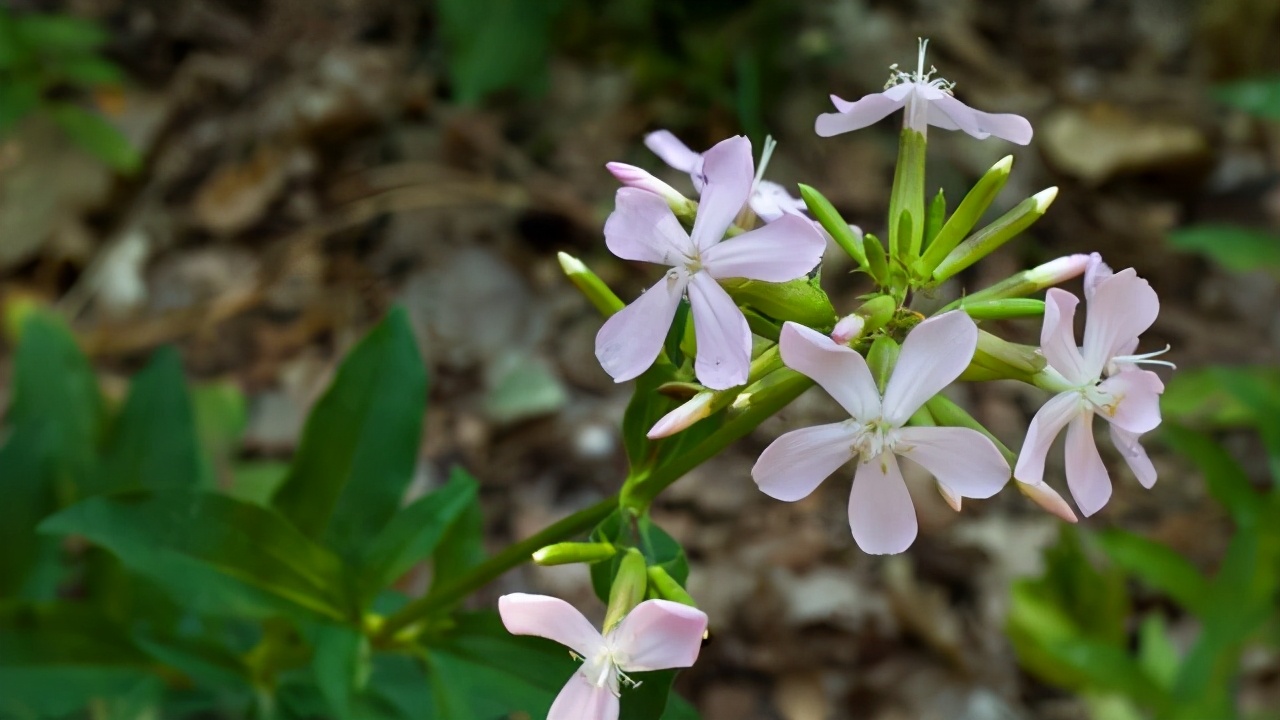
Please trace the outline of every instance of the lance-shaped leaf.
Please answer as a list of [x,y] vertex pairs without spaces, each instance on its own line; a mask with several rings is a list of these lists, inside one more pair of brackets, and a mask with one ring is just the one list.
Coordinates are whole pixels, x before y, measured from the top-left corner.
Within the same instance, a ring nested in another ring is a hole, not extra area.
[[358,344],[339,368],[336,378],[309,417],[290,474],[273,499],[273,505],[311,539],[322,539],[349,560],[357,560],[397,511],[416,462],[428,382],[406,314],[397,308]]
[[347,619],[351,612],[341,560],[311,541],[273,511],[219,495],[183,490],[169,490],[160,492],[134,491],[90,498],[47,519],[40,528],[43,533],[80,535],[114,552],[127,567],[156,581],[180,598],[192,592],[191,582],[206,579],[210,571],[283,600],[295,608],[337,619]]

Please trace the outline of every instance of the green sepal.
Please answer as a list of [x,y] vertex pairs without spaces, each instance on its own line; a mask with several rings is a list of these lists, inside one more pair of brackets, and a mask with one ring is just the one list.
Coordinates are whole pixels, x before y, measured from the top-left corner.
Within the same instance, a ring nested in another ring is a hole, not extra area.
[[807,207],[819,223],[836,242],[857,264],[859,268],[865,269],[869,266],[863,243],[863,239],[857,236],[828,199],[815,189],[805,184],[799,184],[800,193]]
[[[898,155],[891,193],[889,209],[889,255],[909,268],[919,255],[925,222],[924,190],[925,172],[926,140],[923,134],[910,128],[904,128],[900,134]],[[908,218],[904,223],[903,215]]]
[[1043,317],[1045,306],[1044,300],[1021,298],[1008,298],[992,300],[980,300],[973,302],[962,302],[960,306],[970,317],[976,321],[994,320],[1029,317]]
[[968,428],[981,433],[993,442],[1008,463],[1013,464],[1017,456],[983,425],[957,404],[942,394],[937,394],[926,402],[925,404],[936,423],[942,426]]
[[1046,211],[1056,197],[1057,187],[1052,187],[1025,200],[995,221],[978,231],[958,245],[932,272],[932,278],[935,283],[943,281],[968,267],[1000,247],[1036,222]]
[[896,363],[901,348],[894,339],[885,334],[876,338],[872,343],[866,357],[868,365],[882,395]]
[[926,217],[922,248],[922,252],[927,252],[927,249],[931,246],[946,220],[946,211],[947,205],[943,189],[939,188],[938,192],[930,203]]
[[836,322],[836,313],[827,295],[821,288],[817,276],[800,278],[784,283],[774,283],[736,278],[720,281],[721,285],[739,305],[750,307],[779,322],[792,321],[823,332],[829,332]]
[[885,327],[893,317],[897,309],[897,302],[895,298],[889,295],[876,295],[864,302],[855,312],[866,320],[862,331],[862,336],[869,336]]
[[660,598],[686,605],[696,608],[696,603],[686,590],[660,566],[650,566],[647,571],[651,593]]
[[868,233],[864,235],[864,249],[867,260],[868,272],[878,285],[886,288],[890,282],[888,263],[884,246],[875,235]]
[[563,252],[558,252],[557,257],[563,271],[568,278],[604,317],[609,317],[622,309],[626,304],[593,272],[580,259]]
[[917,275],[923,278],[931,276],[934,270],[974,227],[1007,182],[1013,163],[1013,156],[1006,156],[990,168],[969,191],[951,216],[942,226],[917,265]]
[[644,599],[648,588],[648,577],[645,556],[636,548],[629,548],[622,556],[611,584],[606,614],[602,629],[606,633],[620,622]]
[[612,544],[605,542],[561,542],[541,548],[532,554],[533,563],[543,566],[549,566],[579,563],[594,563],[609,559],[617,555],[617,549]]

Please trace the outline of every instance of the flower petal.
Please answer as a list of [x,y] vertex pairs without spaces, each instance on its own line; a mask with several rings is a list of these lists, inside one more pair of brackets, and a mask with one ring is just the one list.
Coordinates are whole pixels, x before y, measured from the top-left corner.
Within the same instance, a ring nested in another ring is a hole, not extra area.
[[617,190],[614,211],[605,222],[604,233],[607,246],[613,254],[623,259],[660,264],[672,267],[681,265],[694,255],[692,242],[665,200],[659,195],[635,187],[624,187]]
[[1124,458],[1135,476],[1144,487],[1150,489],[1155,484],[1157,477],[1156,471],[1145,450],[1139,442],[1139,434],[1126,431],[1115,424],[1110,424],[1110,432],[1113,443]]
[[699,609],[666,600],[655,599],[641,602],[621,621],[606,641],[614,650],[624,672],[639,672],[692,666],[697,659],[708,620],[707,615]]
[[905,551],[915,539],[918,526],[913,504],[894,455],[887,452],[858,465],[849,501],[849,516],[852,533],[858,546],[868,554],[893,554]]
[[895,367],[885,389],[883,408],[883,418],[894,427],[901,427],[919,407],[958,377],[971,361],[977,346],[978,330],[973,320],[964,311],[951,311],[924,321],[911,330],[904,341]]
[[694,245],[703,252],[722,240],[725,233],[749,199],[754,178],[750,141],[745,136],[736,136],[720,142],[705,153],[703,157],[706,184],[702,189],[697,213],[691,235]]
[[1015,114],[995,114],[977,110],[966,105],[950,94],[940,93],[939,97],[931,99],[930,116],[934,109],[941,111],[961,130],[978,139],[984,139],[992,135],[1020,145],[1028,145],[1032,138],[1033,130],[1027,119]]
[[821,482],[855,456],[852,445],[856,429],[851,422],[844,422],[799,429],[785,433],[772,442],[761,454],[750,472],[761,491],[773,498],[789,502],[798,500],[811,494]]
[[1049,365],[1074,385],[1080,385],[1091,380],[1096,380],[1097,375],[1087,376],[1083,358],[1075,342],[1074,317],[1079,298],[1068,292],[1052,287],[1046,292],[1045,303],[1045,311],[1041,334],[1041,349]]
[[1112,423],[1131,433],[1141,434],[1156,428],[1161,423],[1160,395],[1164,389],[1163,383],[1153,371],[1130,369],[1108,378],[1098,385],[1098,390],[1116,399],[1113,404],[1097,408],[1098,413]]
[[1102,259],[1099,253],[1095,252],[1089,254],[1083,280],[1084,292],[1086,302],[1092,303],[1097,284],[1110,277],[1114,274],[1111,268]]
[[552,705],[547,716],[547,720],[617,720],[620,713],[620,699],[607,687],[599,687],[593,684],[580,671],[576,671],[558,695]]
[[[825,113],[818,116],[815,122],[815,131],[819,136],[828,137],[870,126],[897,110],[903,107],[909,94],[910,86],[900,85],[885,92],[869,94],[854,102],[848,102],[832,94],[831,99],[840,112],[834,113]],[[907,87],[907,92],[891,92],[900,87]]]
[[1019,481],[1015,483],[1019,490],[1043,509],[1068,522],[1075,523],[1079,521],[1067,502],[1054,490],[1047,483],[1041,482],[1032,484]]
[[644,139],[644,144],[671,168],[690,174],[700,171],[702,155],[693,151],[667,130],[659,130],[647,134]]
[[750,369],[751,333],[744,315],[724,289],[707,273],[701,272],[694,275],[688,289],[694,324],[697,347],[695,373],[700,383],[711,389],[722,390],[743,384],[747,381]]
[[530,635],[549,639],[564,645],[583,657],[592,657],[604,647],[604,638],[578,610],[564,600],[550,596],[515,593],[499,597],[499,612],[506,629],[514,635]]
[[992,441],[976,430],[956,427],[904,427],[898,431],[899,441],[894,451],[922,466],[950,490],[964,497],[975,498],[988,498],[997,493],[1007,482],[1010,476],[1010,467]]
[[596,357],[605,371],[618,383],[637,377],[650,367],[660,352],[682,296],[690,279],[682,270],[671,269],[638,299],[608,319],[598,332],[595,345]]
[[1101,509],[1111,497],[1112,487],[1108,473],[1095,444],[1092,427],[1092,413],[1084,413],[1073,418],[1067,428],[1065,454],[1068,486],[1082,514],[1087,517]]
[[787,320],[780,334],[779,347],[784,364],[810,378],[826,390],[853,418],[866,422],[881,416],[880,394],[865,359],[851,348],[836,343],[829,337],[802,325]]
[[1037,411],[1028,428],[1014,471],[1014,477],[1021,482],[1033,485],[1042,483],[1047,454],[1055,438],[1071,419],[1082,413],[1079,395],[1074,390],[1055,395]]
[[1138,277],[1132,268],[1126,268],[1098,282],[1093,290],[1093,298],[1089,304],[1083,342],[1084,367],[1091,373],[1088,377],[1097,377],[1110,359],[1145,331],[1154,323],[1159,311],[1159,298],[1146,280]]
[[803,277],[820,262],[826,246],[826,240],[809,220],[795,215],[787,215],[756,229],[711,247],[702,253],[704,268],[712,277],[719,279],[739,277],[770,282],[785,282]]
[[749,200],[749,204],[753,212],[767,223],[775,220],[787,214],[798,214],[807,207],[803,200],[794,197],[780,184],[761,179],[757,182]]

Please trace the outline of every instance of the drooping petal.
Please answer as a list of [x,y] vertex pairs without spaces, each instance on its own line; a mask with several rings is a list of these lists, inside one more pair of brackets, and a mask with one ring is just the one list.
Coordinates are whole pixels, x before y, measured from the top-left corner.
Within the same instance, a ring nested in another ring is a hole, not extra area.
[[777,438],[761,454],[750,472],[761,491],[773,498],[790,502],[806,497],[813,492],[821,482],[855,456],[852,446],[857,427],[849,421],[800,429],[788,432]]
[[617,720],[620,714],[620,699],[607,687],[599,687],[593,684],[579,671],[575,672],[553,702],[546,720]]
[[860,129],[872,125],[904,106],[912,88],[907,85],[898,85],[883,92],[869,94],[856,101],[849,102],[832,94],[831,99],[839,111],[835,113],[825,113],[818,116],[815,122],[815,131],[819,136],[827,137]]
[[1098,252],[1089,253],[1083,281],[1084,292],[1086,302],[1092,303],[1095,290],[1098,284],[1114,274],[1111,268],[1102,259]]
[[720,142],[703,155],[703,170],[707,181],[701,192],[697,214],[691,234],[694,245],[700,250],[705,251],[720,241],[750,196],[754,175],[750,141],[745,136],[736,136]]
[[958,377],[969,364],[977,347],[978,331],[975,322],[963,311],[951,311],[924,321],[911,330],[904,341],[895,367],[885,388],[883,414],[885,421],[896,427],[900,426],[928,400]]
[[697,345],[695,373],[700,383],[711,389],[721,390],[743,384],[747,381],[750,369],[751,333],[744,315],[724,289],[705,272],[695,274],[688,288]]
[[578,610],[564,600],[550,596],[515,593],[501,596],[498,603],[500,616],[508,631],[517,635],[530,635],[549,639],[564,645],[582,657],[592,657],[604,647],[604,638]]
[[803,200],[794,197],[780,184],[765,180],[759,180],[750,197],[749,204],[753,212],[767,223],[775,220],[787,214],[798,214],[807,207]]
[[1137,479],[1145,488],[1150,489],[1155,484],[1157,477],[1156,471],[1144,448],[1141,446],[1139,434],[1126,431],[1115,424],[1110,424],[1110,432],[1113,443],[1124,458]]
[[713,246],[702,253],[704,270],[714,278],[745,278],[770,282],[785,282],[802,277],[819,264],[827,242],[809,220],[795,215],[788,215],[751,231]]
[[691,240],[664,199],[657,194],[633,187],[624,187],[617,190],[614,211],[605,222],[604,233],[607,247],[615,255],[623,259],[660,264],[670,267],[681,265],[695,254]]
[[672,269],[638,299],[608,319],[597,334],[595,349],[597,358],[604,370],[618,383],[637,377],[651,366],[659,353],[689,279],[683,270]]
[[784,323],[779,342],[780,351],[784,364],[815,381],[854,418],[867,423],[881,414],[880,394],[865,359],[851,348],[837,344],[830,338],[810,328],[789,321]]
[[672,168],[689,174],[693,174],[700,169],[702,158],[701,154],[694,152],[670,132],[666,130],[659,130],[647,134],[644,139],[644,144],[661,159]]
[[961,130],[978,139],[984,139],[993,135],[1016,144],[1027,145],[1032,140],[1033,130],[1029,122],[1024,118],[1015,114],[1003,113],[999,114],[989,113],[971,108],[949,94],[940,92],[938,97],[930,99],[932,109],[940,110],[944,114]]
[[1114,398],[1114,402],[1097,408],[1097,412],[1112,423],[1131,433],[1141,434],[1156,428],[1161,423],[1160,396],[1164,389],[1163,383],[1155,373],[1147,370],[1128,369],[1103,381],[1097,390],[1107,397]]
[[898,442],[894,451],[922,466],[952,491],[969,498],[987,498],[997,493],[1007,482],[1010,476],[1010,468],[999,451],[990,439],[973,429],[954,427],[904,427],[898,431]]
[[1101,509],[1111,497],[1112,487],[1108,473],[1097,449],[1092,430],[1092,413],[1084,413],[1073,418],[1066,428],[1065,464],[1068,486],[1082,514],[1087,517]]
[[1032,500],[1043,509],[1068,522],[1075,523],[1079,521],[1067,502],[1051,487],[1047,483],[1041,482],[1032,484],[1016,481],[1016,485],[1021,492]]
[[1091,380],[1096,380],[1097,376],[1089,376],[1079,349],[1076,345],[1074,327],[1074,317],[1079,298],[1068,292],[1053,287],[1046,292],[1045,307],[1041,336],[1041,349],[1049,365],[1075,386]]
[[859,463],[855,476],[849,502],[849,516],[851,528],[856,544],[865,552],[872,554],[893,554],[905,551],[916,538],[918,526],[913,504],[893,453],[885,452],[875,458]]
[[1071,419],[1082,413],[1080,395],[1073,391],[1057,394],[1043,405],[1033,418],[1028,428],[1014,471],[1014,477],[1021,482],[1033,485],[1042,483],[1047,454],[1055,438]]
[[1154,323],[1159,311],[1159,298],[1146,280],[1138,277],[1132,268],[1127,268],[1097,283],[1093,299],[1088,306],[1083,345],[1085,368],[1091,373],[1089,377],[1097,377],[1108,362],[1118,351],[1143,333]]
[[[625,186],[645,191],[657,195],[663,199],[669,207],[680,207],[692,205],[687,199],[671,186],[641,168],[623,163],[617,162],[608,162],[605,167],[617,180]],[[692,247],[681,227],[681,234],[684,238],[682,246]]]
[[666,600],[656,599],[641,602],[621,621],[606,641],[613,649],[623,672],[639,672],[692,666],[697,659],[708,620],[707,615],[699,609]]

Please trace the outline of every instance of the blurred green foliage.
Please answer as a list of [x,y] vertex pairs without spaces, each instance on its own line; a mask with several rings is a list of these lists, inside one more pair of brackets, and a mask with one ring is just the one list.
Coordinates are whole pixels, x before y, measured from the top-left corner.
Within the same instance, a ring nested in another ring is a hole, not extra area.
[[26,116],[37,113],[46,115],[62,129],[73,142],[119,172],[132,173],[138,169],[142,158],[123,135],[98,113],[87,110],[76,101],[76,95],[104,87],[122,85],[126,77],[119,67],[101,56],[100,51],[109,40],[107,33],[95,23],[63,15],[17,14],[0,7],[0,138]]
[[[1203,475],[1208,493],[1231,519],[1235,529],[1215,572],[1207,576],[1174,550],[1146,537],[1116,529],[1088,535],[1067,525],[1058,544],[1046,552],[1046,575],[1014,584],[1008,631],[1024,667],[1045,681],[1085,695],[1097,720],[1124,720],[1152,714],[1158,719],[1191,720],[1241,718],[1236,695],[1243,653],[1261,642],[1276,645],[1275,627],[1280,627],[1280,395],[1275,368],[1211,368],[1174,375],[1163,405],[1165,424],[1160,433],[1165,444],[1191,462]],[[1261,435],[1273,477],[1268,488],[1257,489],[1238,463],[1208,432],[1247,427]],[[1189,644],[1171,637],[1163,610],[1147,610],[1135,620],[1131,588],[1134,583],[1164,597],[1183,614],[1193,617],[1200,630]]]
[[[245,418],[244,398],[226,382],[187,388],[177,352],[162,348],[135,377],[121,403],[106,399],[69,329],[54,315],[33,309],[11,324],[20,331],[13,378],[14,393],[0,444],[0,548],[0,714],[1,718],[325,718],[372,720],[484,720],[517,712],[540,717],[577,666],[555,642],[507,634],[496,614],[443,608],[389,639],[379,633],[384,617],[408,603],[395,584],[424,561],[433,565],[432,587],[454,582],[485,559],[477,481],[458,467],[440,488],[401,507],[417,462],[428,380],[405,314],[396,309],[351,351],[306,423],[297,456],[289,463],[237,462]],[[636,720],[697,718],[682,700],[667,701],[670,673],[628,703]]]

